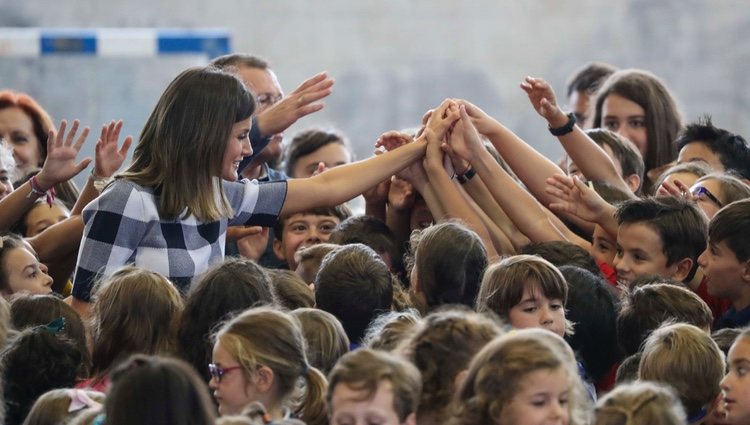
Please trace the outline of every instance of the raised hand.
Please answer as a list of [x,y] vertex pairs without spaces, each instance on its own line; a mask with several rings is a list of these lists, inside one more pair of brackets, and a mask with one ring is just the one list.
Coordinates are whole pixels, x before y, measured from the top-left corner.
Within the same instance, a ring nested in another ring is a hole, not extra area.
[[546,180],[548,185],[545,192],[557,199],[548,206],[554,211],[570,213],[584,220],[591,222],[598,222],[602,217],[611,207],[598,193],[584,183],[576,176],[572,177],[556,174]]
[[126,157],[133,140],[132,136],[127,136],[119,150],[118,145],[120,133],[123,124],[122,120],[115,122],[114,120],[102,126],[101,134],[95,148],[94,175],[99,178],[105,178],[110,177],[120,168]]
[[322,173],[328,169],[328,168],[325,163],[321,161],[322,162],[319,162],[315,170],[311,175],[312,176],[316,176]]
[[47,156],[42,168],[36,177],[42,188],[47,189],[58,183],[66,181],[78,174],[90,164],[92,158],[85,158],[76,164],[76,160],[79,152],[89,133],[89,128],[85,127],[78,138],[76,138],[80,123],[75,119],[70,130],[66,135],[67,122],[64,120],[60,123],[58,131],[50,130],[48,134],[47,147]]
[[488,136],[496,129],[499,124],[499,122],[490,116],[478,107],[466,100],[461,99],[457,100],[458,104],[464,106],[469,119],[478,132],[483,135]]
[[690,188],[678,179],[674,179],[673,184],[666,180],[662,183],[656,192],[656,195],[661,196],[670,196],[674,197],[681,198],[692,201],[697,201],[697,197],[691,193]]
[[442,143],[449,131],[460,117],[457,103],[451,99],[446,99],[428,116],[423,134],[427,137],[429,143],[435,142]]
[[[456,123],[455,127],[448,138],[448,142],[443,145],[443,149],[450,155],[458,158],[469,163],[473,161],[479,149],[484,149],[481,139],[477,130],[473,124],[472,120],[468,114],[468,110],[465,104],[459,104],[459,112],[461,119]],[[463,167],[464,170],[468,167]]]
[[323,109],[324,105],[318,101],[332,94],[333,79],[329,78],[326,72],[322,72],[306,80],[292,92],[285,96],[281,100],[257,116],[257,123],[263,136],[270,136],[282,132],[295,123],[298,119]]
[[385,149],[386,151],[390,151],[413,141],[414,140],[412,136],[406,133],[394,130],[392,130],[384,133],[378,138],[375,144],[375,147]]
[[393,209],[401,211],[409,209],[413,206],[415,197],[414,188],[412,184],[405,180],[394,176],[391,181],[387,195],[388,201],[388,205]]
[[241,236],[236,241],[239,253],[244,257],[256,261],[260,259],[266,248],[269,236],[269,227],[252,226],[248,227],[234,226],[238,228],[233,236]]
[[568,119],[565,113],[557,105],[555,93],[551,86],[544,79],[527,76],[519,86],[527,93],[530,102],[539,115],[546,119],[552,127],[559,127],[565,124]]

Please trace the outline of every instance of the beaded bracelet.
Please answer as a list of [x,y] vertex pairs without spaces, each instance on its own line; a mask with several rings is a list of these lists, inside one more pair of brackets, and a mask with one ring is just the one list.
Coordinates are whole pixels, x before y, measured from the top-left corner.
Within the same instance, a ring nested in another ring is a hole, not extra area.
[[31,192],[26,196],[30,198],[33,195],[46,197],[46,203],[51,207],[53,203],[56,196],[56,191],[53,185],[46,191],[42,189],[38,182],[36,174],[30,178],[29,182],[31,187]]

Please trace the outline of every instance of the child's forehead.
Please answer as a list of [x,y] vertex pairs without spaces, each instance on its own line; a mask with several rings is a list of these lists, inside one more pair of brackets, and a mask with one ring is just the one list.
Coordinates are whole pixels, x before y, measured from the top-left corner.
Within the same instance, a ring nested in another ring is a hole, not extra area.
[[728,356],[730,361],[737,361],[744,360],[750,362],[750,336],[740,336],[734,343],[731,347],[729,351]]
[[284,223],[288,223],[302,221],[311,221],[332,220],[340,223],[340,219],[336,216],[331,214],[323,214],[311,212],[303,212],[301,213],[296,213],[288,216]]
[[662,251],[663,243],[660,232],[653,225],[647,222],[635,222],[631,223],[624,223],[620,225],[618,229],[617,242],[621,246],[634,249],[641,249],[645,251]]

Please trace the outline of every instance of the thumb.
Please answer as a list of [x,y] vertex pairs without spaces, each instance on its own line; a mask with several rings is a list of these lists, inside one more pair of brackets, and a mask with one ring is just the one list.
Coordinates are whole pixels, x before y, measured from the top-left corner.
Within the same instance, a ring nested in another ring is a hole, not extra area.
[[82,171],[87,168],[92,161],[92,159],[90,158],[84,158],[80,163],[76,165],[76,170],[75,175],[79,174]]

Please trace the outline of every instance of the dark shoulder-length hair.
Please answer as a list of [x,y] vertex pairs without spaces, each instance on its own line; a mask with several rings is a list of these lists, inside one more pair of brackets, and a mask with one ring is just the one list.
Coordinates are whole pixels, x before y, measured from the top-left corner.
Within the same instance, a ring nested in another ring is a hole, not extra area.
[[231,215],[231,209],[224,195],[220,177],[224,153],[234,124],[251,116],[255,107],[253,97],[237,77],[213,67],[196,67],[184,71],[173,80],[161,96],[143,128],[130,167],[120,176],[142,186],[162,189],[158,206],[160,215],[166,218],[176,218],[183,215],[194,215],[199,221],[210,221]]

